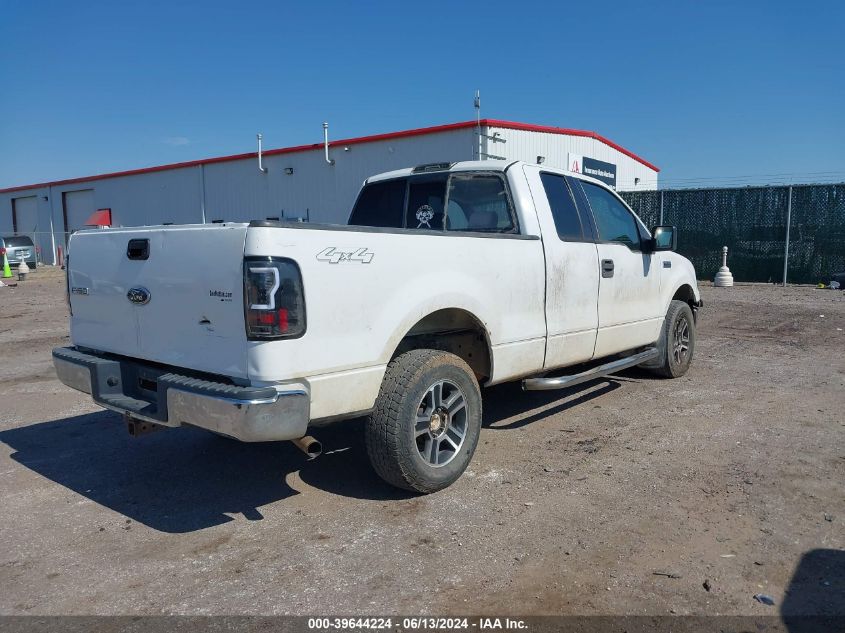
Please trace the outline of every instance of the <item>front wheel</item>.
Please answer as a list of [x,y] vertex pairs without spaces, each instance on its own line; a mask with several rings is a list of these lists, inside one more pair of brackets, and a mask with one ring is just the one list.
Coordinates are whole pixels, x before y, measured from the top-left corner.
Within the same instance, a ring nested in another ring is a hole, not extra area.
[[368,455],[377,474],[389,484],[411,491],[429,493],[445,488],[457,480],[467,467],[477,446],[481,425],[482,404],[479,385],[470,367],[461,359],[453,354],[435,350],[412,350],[395,358],[388,366],[374,410],[367,420],[365,438]]
[[656,360],[644,365],[658,375],[669,378],[675,378],[683,376],[687,371],[692,360],[695,347],[695,322],[691,308],[685,301],[673,300],[670,304],[663,326],[658,344],[659,355]]

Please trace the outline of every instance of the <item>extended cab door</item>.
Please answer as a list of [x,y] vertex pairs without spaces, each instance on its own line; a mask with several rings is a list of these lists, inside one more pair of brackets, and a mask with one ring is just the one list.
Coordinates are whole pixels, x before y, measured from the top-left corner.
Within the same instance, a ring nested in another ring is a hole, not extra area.
[[543,235],[546,264],[546,304],[547,342],[544,368],[550,369],[589,360],[593,356],[598,324],[598,308],[599,276],[597,247],[594,241],[592,225],[587,216],[579,212],[574,200],[571,179],[561,174],[544,171],[532,166],[524,166]]
[[598,298],[598,330],[594,357],[600,357],[653,343],[657,340],[663,316],[661,312],[659,260],[649,250],[644,233],[633,213],[615,193],[600,185],[582,180],[578,180],[588,202],[596,225],[600,276]]

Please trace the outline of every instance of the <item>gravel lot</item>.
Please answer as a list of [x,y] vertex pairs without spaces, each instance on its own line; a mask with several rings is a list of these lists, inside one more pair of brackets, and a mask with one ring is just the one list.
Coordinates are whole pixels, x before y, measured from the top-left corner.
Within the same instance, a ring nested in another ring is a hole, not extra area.
[[[522,393],[517,383],[485,390],[485,430],[470,470],[451,489],[426,497],[407,496],[384,485],[370,470],[363,445],[361,419],[342,423],[320,432],[326,453],[310,463],[290,444],[244,445],[187,427],[132,440],[118,417],[56,381],[50,359],[51,347],[69,343],[62,272],[44,267],[16,288],[0,289],[0,614],[685,614],[845,613],[845,292],[760,285],[701,289],[705,298],[694,365],[685,378],[665,382],[638,370],[563,392]],[[775,606],[759,604],[754,594],[773,596]]]

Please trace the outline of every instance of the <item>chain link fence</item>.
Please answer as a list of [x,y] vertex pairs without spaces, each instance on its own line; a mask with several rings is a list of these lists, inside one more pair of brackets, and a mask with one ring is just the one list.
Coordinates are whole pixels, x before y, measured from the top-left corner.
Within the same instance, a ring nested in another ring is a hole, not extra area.
[[[623,192],[619,193],[647,225],[669,224],[678,227],[678,251],[692,261],[700,279],[712,279],[721,264],[721,250],[724,245],[729,248],[728,263],[735,280],[754,282],[779,282],[784,280],[784,260],[788,252],[787,281],[791,283],[809,283],[828,282],[832,273],[845,271],[845,183],[837,184]],[[788,233],[790,247],[785,247]]]
[[[845,183],[833,184],[707,189],[687,189],[625,192],[619,193],[647,225],[670,224],[678,227],[678,251],[693,262],[699,279],[713,279],[721,263],[721,248],[729,246],[728,263],[735,280],[753,282],[779,282],[783,281],[787,230],[789,235],[787,281],[791,283],[811,283],[828,282],[831,274],[845,271]],[[39,263],[54,264],[58,259],[53,250],[63,246],[63,234],[35,230],[0,232],[0,236],[25,235],[33,241]]]

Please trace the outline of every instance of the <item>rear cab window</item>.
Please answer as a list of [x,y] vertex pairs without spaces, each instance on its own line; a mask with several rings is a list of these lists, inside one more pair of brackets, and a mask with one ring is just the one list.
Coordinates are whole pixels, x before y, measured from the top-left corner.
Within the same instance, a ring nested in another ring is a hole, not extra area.
[[376,227],[485,233],[518,233],[518,228],[508,188],[503,174],[495,172],[454,172],[421,175],[376,182],[365,185],[350,215],[349,225]]
[[459,173],[452,174],[449,182],[446,230],[459,231],[500,233],[514,233],[516,228],[512,208],[503,177],[492,174],[475,174],[471,172]]
[[398,179],[371,183],[365,186],[359,196],[349,220],[350,225],[394,228],[402,226],[406,189],[406,179]]
[[412,228],[438,230],[443,230],[444,224],[444,209],[447,179],[445,175],[419,177],[410,179],[408,186],[407,207],[404,228]]

